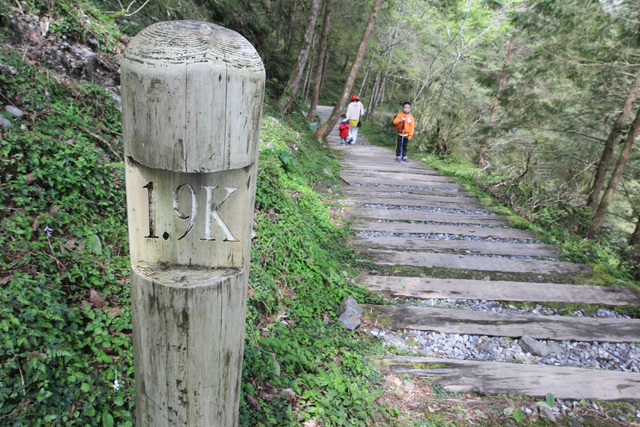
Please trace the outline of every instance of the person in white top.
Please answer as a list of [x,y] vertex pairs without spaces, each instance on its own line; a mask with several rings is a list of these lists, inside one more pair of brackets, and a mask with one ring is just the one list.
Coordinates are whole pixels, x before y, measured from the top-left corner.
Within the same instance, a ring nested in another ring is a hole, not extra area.
[[350,124],[349,130],[350,144],[356,144],[358,131],[359,126],[358,125],[362,115],[364,115],[365,111],[363,105],[359,100],[358,95],[353,94],[351,97],[351,101],[347,108],[346,117],[349,120]]

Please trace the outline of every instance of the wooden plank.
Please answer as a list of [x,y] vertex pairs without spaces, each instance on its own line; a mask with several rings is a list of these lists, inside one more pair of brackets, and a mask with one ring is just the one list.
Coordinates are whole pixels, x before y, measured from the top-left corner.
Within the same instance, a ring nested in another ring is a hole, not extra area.
[[401,252],[389,250],[368,250],[367,255],[371,256],[376,263],[383,265],[402,265],[431,268],[435,267],[457,269],[484,271],[547,274],[587,274],[591,272],[591,268],[585,265],[566,262],[514,259],[483,256],[423,253],[413,252]]
[[352,224],[352,229],[357,230],[368,230],[389,233],[431,234],[445,234],[471,236],[486,238],[523,239],[536,239],[536,235],[532,232],[527,230],[496,228],[455,226],[412,223],[363,221]]
[[409,277],[375,276],[363,276],[356,281],[375,292],[389,292],[392,296],[410,297],[422,299],[446,299],[453,298],[477,300],[552,302],[616,305],[640,305],[640,296],[631,289],[618,287],[608,287],[525,282],[452,279],[440,279]]
[[419,173],[423,175],[428,175],[441,176],[437,171],[430,169],[419,163],[415,162],[406,163],[399,167],[398,161],[386,159],[380,160],[367,156],[352,155],[344,158],[345,164],[342,170],[357,173],[364,171],[391,172],[395,173],[399,171],[413,173]]
[[343,202],[351,203],[376,204],[398,206],[408,206],[432,208],[439,208],[459,210],[476,210],[486,212],[490,212],[490,210],[484,206],[476,199],[466,199],[437,196],[423,196],[401,195],[389,194],[382,197],[373,197],[369,196],[351,197],[345,198]]
[[362,176],[358,174],[341,173],[340,177],[349,184],[358,183],[394,185],[405,186],[417,186],[435,188],[465,189],[462,185],[449,182],[437,182],[426,180],[418,180],[408,181],[404,179],[393,179],[387,178],[383,180],[376,177],[366,176]]
[[450,309],[410,306],[362,305],[365,316],[386,326],[386,328],[431,331],[453,334],[467,334],[510,337],[516,338],[526,335],[539,339],[616,342],[636,342],[640,336],[640,319],[614,318],[595,318],[560,316],[548,316],[524,314],[508,314],[467,310]]
[[420,182],[443,183],[447,183],[451,181],[450,178],[438,175],[433,175],[417,173],[411,173],[407,171],[391,172],[380,172],[372,171],[368,172],[362,171],[355,173],[346,171],[342,174],[349,176],[368,177],[375,178],[380,183],[384,183],[389,180],[398,181],[402,181],[406,183]]
[[450,392],[464,393],[475,392],[483,394],[515,394],[524,396],[541,397],[551,392],[555,398],[577,400],[579,399],[640,402],[640,373],[588,369],[543,365],[532,365],[498,362],[466,361],[428,357],[395,356],[391,357],[372,357],[380,370],[385,373],[433,378],[434,382]]
[[428,212],[415,210],[395,209],[379,209],[367,208],[347,207],[347,209],[352,216],[356,218],[367,218],[379,220],[412,221],[434,222],[446,224],[473,224],[489,226],[499,226],[508,224],[506,217],[495,215],[471,215]]
[[447,197],[451,199],[467,198],[471,198],[469,193],[461,192],[463,191],[447,192],[439,191],[435,189],[431,190],[415,189],[406,189],[399,187],[384,187],[362,186],[348,186],[343,189],[343,194],[354,197],[361,196],[367,197],[387,195],[388,194],[399,194],[419,196],[434,196]]
[[492,242],[461,240],[447,240],[394,237],[355,237],[351,242],[358,246],[370,248],[417,250],[427,250],[434,253],[453,252],[473,254],[487,254],[520,256],[543,257],[555,258],[560,256],[560,250],[554,245],[518,243],[502,242]]

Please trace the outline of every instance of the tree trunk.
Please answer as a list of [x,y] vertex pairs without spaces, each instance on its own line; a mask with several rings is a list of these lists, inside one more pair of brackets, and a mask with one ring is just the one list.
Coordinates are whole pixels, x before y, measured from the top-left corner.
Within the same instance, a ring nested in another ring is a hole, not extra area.
[[365,74],[362,81],[359,92],[358,91],[359,96],[364,97],[365,97],[365,93],[366,85],[372,65],[374,59],[373,55],[368,66],[365,72]]
[[327,49],[324,60],[323,70],[321,80],[320,90],[319,93],[321,93],[324,85],[326,73],[330,56],[330,51],[331,51],[328,47]]
[[484,156],[488,148],[490,134],[494,124],[500,102],[499,98],[504,87],[504,84],[506,80],[506,73],[509,59],[513,50],[515,38],[515,33],[510,41],[501,73],[499,79],[499,83],[495,98],[491,109],[487,132],[484,137],[476,162],[478,167],[481,168],[485,166]]
[[300,82],[308,57],[319,8],[320,0],[312,0],[309,21],[304,37],[301,49],[299,53],[297,61],[289,80],[284,98],[287,98],[283,111],[286,115],[290,110],[295,99],[296,94],[298,90]]
[[324,140],[337,123],[341,113],[346,103],[356,78],[358,70],[363,60],[370,36],[375,25],[376,19],[382,4],[382,0],[375,0],[372,10],[359,47],[358,51],[347,80],[345,83],[342,94],[338,103],[334,108],[329,119],[315,132],[319,139]]
[[614,194],[616,186],[620,180],[627,162],[630,156],[630,152],[635,139],[639,133],[640,127],[640,107],[637,112],[634,120],[631,125],[626,141],[619,158],[616,166],[594,216],[590,234],[595,235],[600,231],[603,220]]
[[630,238],[628,244],[638,249],[640,249],[640,213],[637,220],[635,229]]
[[373,107],[374,109],[375,102],[378,96],[380,84],[381,72],[379,71],[377,72],[376,77],[373,89],[370,97],[369,102],[367,109],[367,110],[364,116],[365,120],[368,120],[372,111]]
[[[314,67],[315,61],[314,63],[315,57],[312,56],[311,61],[307,63],[306,71],[305,74],[305,78],[303,86],[303,100],[305,103],[308,98],[311,85],[311,75]],[[312,52],[314,51],[317,40],[317,36],[314,36],[312,42],[310,50]]]
[[616,148],[621,138],[621,129],[628,120],[631,114],[632,105],[638,94],[638,89],[640,85],[640,71],[637,72],[636,78],[626,99],[622,111],[615,122],[605,143],[605,147],[602,153],[595,176],[594,181],[588,200],[587,205],[595,212],[600,194],[605,181],[606,173]]
[[350,55],[348,54],[347,54],[345,62],[341,69],[340,73],[344,73],[345,72],[348,65],[350,59]]
[[332,0],[325,0],[325,11],[322,30],[320,38],[320,42],[318,54],[314,89],[312,95],[310,108],[307,117],[306,117],[308,121],[312,121],[317,106],[324,68],[324,59],[330,22],[331,8],[331,4]]

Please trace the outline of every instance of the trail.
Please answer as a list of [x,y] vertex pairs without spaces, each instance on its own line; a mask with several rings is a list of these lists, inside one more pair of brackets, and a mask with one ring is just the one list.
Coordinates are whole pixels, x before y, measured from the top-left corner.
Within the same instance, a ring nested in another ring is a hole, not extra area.
[[[363,275],[357,280],[372,291],[384,293],[395,300],[396,305],[364,306],[370,332],[399,347],[424,356],[388,356],[375,358],[378,365],[385,372],[428,377],[448,391],[543,396],[550,392],[558,399],[582,399],[640,401],[639,352],[634,343],[640,340],[640,320],[617,315],[611,310],[600,310],[591,318],[583,309],[574,311],[543,306],[550,303],[593,304],[605,306],[640,305],[638,295],[628,289],[582,285],[591,272],[590,266],[559,260],[561,252],[557,247],[540,243],[534,233],[511,228],[506,218],[495,213],[453,181],[413,159],[398,164],[391,149],[369,145],[362,134],[358,134],[358,144],[342,146],[336,128],[326,140],[331,147],[342,152],[342,177],[348,184],[344,201],[354,221],[351,227],[359,232],[351,243],[360,259],[387,266],[388,275]],[[318,107],[317,114],[325,121],[332,107]]]

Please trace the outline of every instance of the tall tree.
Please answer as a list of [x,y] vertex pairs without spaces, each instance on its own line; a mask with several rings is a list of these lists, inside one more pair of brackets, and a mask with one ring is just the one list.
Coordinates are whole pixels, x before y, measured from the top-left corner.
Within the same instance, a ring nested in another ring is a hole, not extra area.
[[640,214],[638,214],[636,225],[634,230],[628,242],[629,246],[633,246],[637,248],[638,249],[640,249]]
[[635,118],[631,125],[626,141],[608,185],[599,204],[593,219],[593,223],[590,232],[591,235],[595,235],[600,231],[604,217],[614,196],[615,189],[621,178],[625,167],[629,159],[632,146],[640,130],[640,108],[638,108]]
[[310,108],[307,117],[306,117],[308,121],[312,121],[316,111],[324,70],[325,63],[324,58],[326,54],[326,48],[330,22],[332,0],[325,0],[325,10],[318,54],[317,64],[314,88],[311,100]]
[[308,26],[305,33],[300,51],[295,65],[288,82],[284,97],[285,101],[283,111],[286,115],[290,110],[292,106],[299,87],[300,82],[309,54],[311,43],[318,14],[320,0],[311,0],[311,7]]
[[483,140],[477,159],[476,163],[478,167],[483,167],[485,163],[484,156],[485,155],[489,145],[489,139],[491,131],[492,131],[500,101],[500,96],[503,90],[506,79],[509,59],[513,50],[517,31],[516,29],[509,43],[503,66],[499,78],[497,91],[492,106],[489,119],[487,132],[484,134]]
[[370,37],[375,25],[376,19],[382,4],[382,0],[375,0],[358,50],[348,77],[346,81],[339,101],[334,108],[329,119],[315,132],[319,139],[324,140],[329,133],[335,126],[346,103],[356,78],[358,70],[363,60],[364,56]]
[[627,123],[630,117],[633,103],[637,97],[640,84],[640,68],[627,96],[622,110],[612,128],[605,144],[596,172],[593,185],[590,192],[587,204],[591,208],[594,213],[598,204],[600,193],[604,184],[607,171],[615,150],[621,138],[622,127]]

